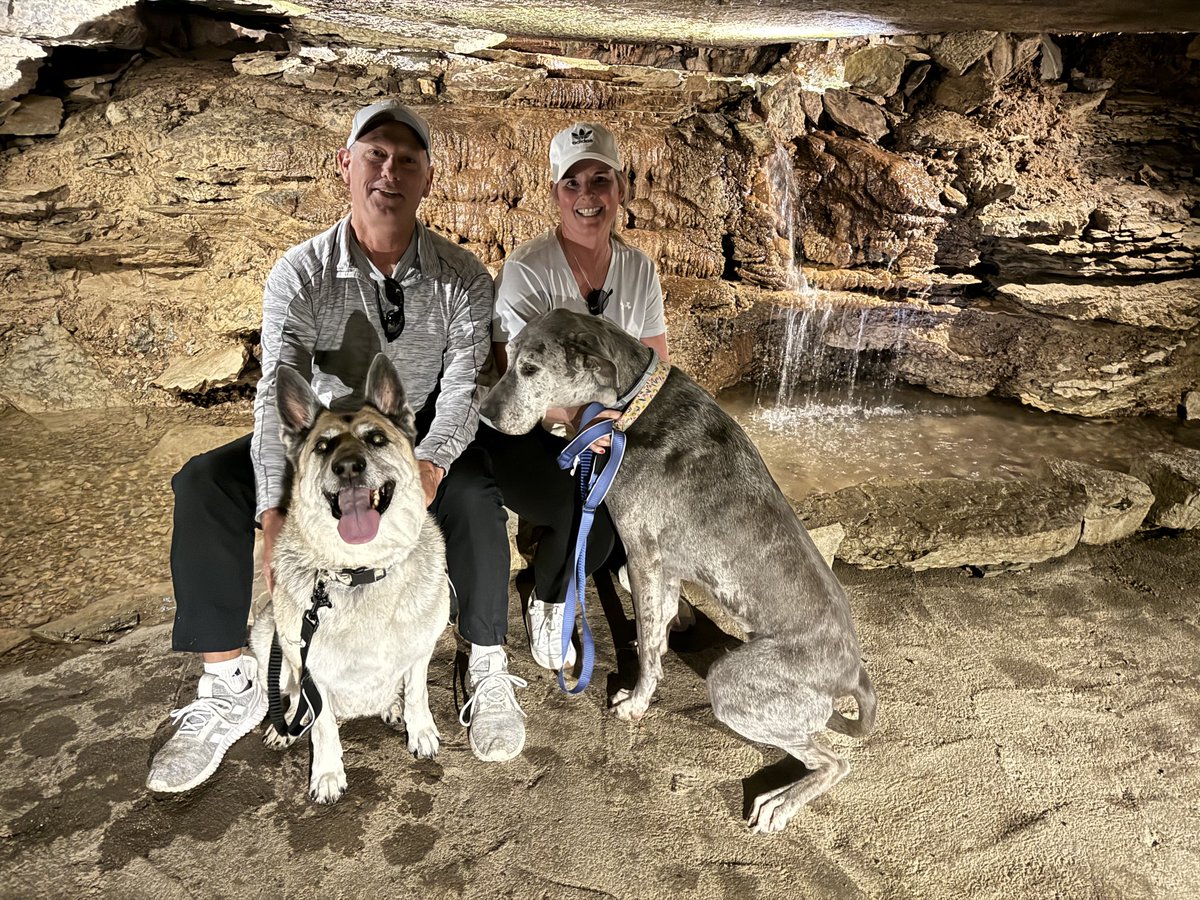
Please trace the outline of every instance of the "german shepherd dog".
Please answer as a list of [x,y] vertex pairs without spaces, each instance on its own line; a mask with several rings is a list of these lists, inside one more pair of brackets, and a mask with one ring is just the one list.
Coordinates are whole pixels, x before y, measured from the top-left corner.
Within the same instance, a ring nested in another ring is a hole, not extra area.
[[[403,720],[409,751],[421,758],[437,755],[440,737],[428,705],[427,672],[436,642],[448,621],[449,593],[442,535],[426,508],[414,450],[415,420],[394,367],[382,353],[370,365],[363,401],[343,411],[329,411],[295,370],[281,364],[277,376],[277,405],[292,475],[288,513],[274,550],[274,588],[269,606],[257,617],[250,642],[263,672],[270,651],[272,632],[277,633],[284,661],[281,683],[296,710],[300,692],[302,618],[312,608],[316,583],[323,582],[331,606],[320,609],[305,665],[324,702],[312,728],[312,763],[308,796],[318,803],[334,803],[347,788],[337,721],[376,714],[395,727]],[[280,750],[295,741],[268,725],[264,743]],[[375,580],[351,586],[349,573],[369,573]]]
[[[706,680],[715,716],[744,737],[781,748],[805,764],[807,777],[756,797],[749,822],[759,832],[779,831],[802,806],[824,793],[847,774],[850,765],[822,744],[816,734],[824,728],[863,737],[873,728],[877,704],[843,591],[743,430],[688,375],[672,367],[657,394],[626,430],[625,457],[605,501],[627,551],[637,629],[639,676],[634,690],[619,690],[610,700],[616,715],[634,721],[646,713],[661,674],[669,623],[676,614],[681,580],[702,585],[750,637],[747,643],[713,663]],[[637,385],[653,361],[652,351],[605,319],[557,308],[532,320],[509,345],[509,367],[480,410],[503,433],[529,432],[550,407],[575,407],[593,401],[611,405]],[[859,716],[850,719],[834,709],[835,698],[854,697]]]

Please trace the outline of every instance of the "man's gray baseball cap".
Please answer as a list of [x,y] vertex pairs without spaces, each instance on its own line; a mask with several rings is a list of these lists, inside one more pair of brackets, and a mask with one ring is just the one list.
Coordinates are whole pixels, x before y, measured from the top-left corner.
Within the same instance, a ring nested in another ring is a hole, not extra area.
[[428,125],[424,119],[404,104],[395,100],[386,100],[361,108],[354,117],[345,147],[349,148],[366,133],[387,121],[395,121],[409,126],[416,134],[423,147],[428,152],[430,147],[429,130]]

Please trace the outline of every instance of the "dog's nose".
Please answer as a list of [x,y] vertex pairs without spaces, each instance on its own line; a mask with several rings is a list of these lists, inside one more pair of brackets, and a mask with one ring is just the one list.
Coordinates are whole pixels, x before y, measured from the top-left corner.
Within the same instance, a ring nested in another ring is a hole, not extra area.
[[366,469],[366,462],[364,457],[357,453],[352,453],[341,456],[332,463],[332,470],[339,478],[348,480],[360,475]]

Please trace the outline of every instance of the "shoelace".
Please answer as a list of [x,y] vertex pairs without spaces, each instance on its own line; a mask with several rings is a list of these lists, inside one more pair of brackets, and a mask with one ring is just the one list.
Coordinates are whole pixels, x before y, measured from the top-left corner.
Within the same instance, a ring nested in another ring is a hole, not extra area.
[[468,725],[468,714],[473,708],[477,700],[486,695],[486,702],[494,702],[516,710],[524,717],[525,713],[516,702],[512,689],[516,687],[524,688],[528,686],[527,681],[506,671],[495,671],[486,675],[476,684],[474,693],[462,707],[459,718],[460,724],[464,726]]
[[213,715],[220,715],[231,712],[234,704],[229,700],[222,698],[208,697],[199,698],[183,708],[172,711],[171,718],[173,722],[181,722],[178,733],[191,736],[199,733]]
[[554,604],[549,606],[550,610],[542,619],[538,637],[538,641],[547,653],[554,659],[561,659],[561,637],[563,628],[564,610],[563,604]]

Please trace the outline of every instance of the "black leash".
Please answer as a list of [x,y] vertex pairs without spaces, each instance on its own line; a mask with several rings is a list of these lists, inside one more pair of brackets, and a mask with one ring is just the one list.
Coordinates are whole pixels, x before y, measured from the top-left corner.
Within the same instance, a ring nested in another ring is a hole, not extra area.
[[310,608],[304,613],[301,632],[301,653],[300,696],[292,723],[288,723],[283,711],[280,690],[280,678],[282,654],[277,631],[273,636],[268,668],[268,712],[271,723],[281,736],[300,737],[312,727],[323,708],[323,700],[306,666],[306,662],[312,639],[319,625],[319,610],[324,607],[332,608],[323,575],[351,587],[374,583],[386,576],[386,569],[361,568],[357,569],[344,569],[337,572],[316,573]]

